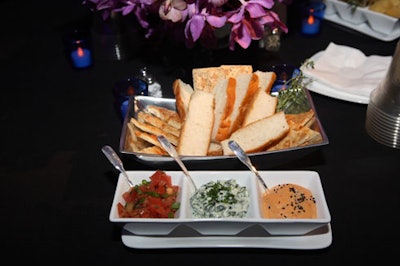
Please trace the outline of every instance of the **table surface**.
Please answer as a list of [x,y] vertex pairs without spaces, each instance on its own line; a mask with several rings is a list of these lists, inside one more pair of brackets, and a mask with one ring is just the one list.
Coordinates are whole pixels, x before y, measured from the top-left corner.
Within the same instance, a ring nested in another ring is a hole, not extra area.
[[[103,144],[118,148],[121,123],[114,109],[111,88],[117,80],[137,74],[140,68],[147,66],[162,86],[165,97],[172,97],[171,83],[178,77],[191,83],[191,68],[196,67],[226,64],[251,64],[254,69],[264,70],[275,64],[287,63],[299,66],[305,59],[326,48],[330,42],[356,47],[368,55],[393,55],[397,40],[386,43],[324,20],[320,34],[314,37],[301,36],[295,20],[295,7],[289,8],[290,33],[282,36],[281,49],[276,53],[263,51],[255,45],[246,50],[238,49],[234,52],[219,50],[211,52],[155,49],[147,47],[132,49],[134,53],[126,60],[95,60],[93,67],[83,70],[75,70],[66,60],[63,44],[63,33],[72,27],[86,25],[88,13],[77,1],[64,1],[55,7],[42,0],[34,6],[17,6],[17,1],[1,1],[2,17],[2,32],[1,53],[3,85],[1,91],[0,117],[1,121],[0,182],[2,189],[1,204],[3,213],[2,246],[6,249],[3,253],[10,258],[69,265],[129,265],[152,265],[159,261],[164,265],[203,265],[239,263],[293,265],[337,265],[343,261],[350,263],[381,262],[397,259],[400,235],[398,230],[399,220],[397,213],[400,201],[400,151],[380,144],[370,138],[365,129],[366,105],[343,101],[311,93],[319,117],[329,139],[329,144],[298,160],[285,162],[278,167],[269,167],[267,159],[256,164],[259,169],[288,170],[313,170],[319,173],[331,214],[333,242],[329,247],[315,250],[262,249],[252,248],[143,249],[128,248],[121,242],[121,227],[110,222],[108,217],[118,175],[101,151]],[[154,169],[134,160],[125,159],[127,170],[152,170]],[[238,164],[222,165],[225,169],[244,170],[245,166]],[[53,11],[49,12],[45,5],[50,6]],[[25,22],[21,28],[17,21]],[[208,169],[206,164],[200,169]]]

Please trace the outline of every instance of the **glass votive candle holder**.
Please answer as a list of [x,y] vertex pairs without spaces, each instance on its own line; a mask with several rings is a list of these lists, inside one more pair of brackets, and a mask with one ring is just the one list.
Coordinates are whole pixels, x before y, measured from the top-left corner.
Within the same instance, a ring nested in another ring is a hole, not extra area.
[[303,34],[308,35],[315,35],[319,33],[320,31],[322,20],[323,20],[326,6],[323,2],[319,1],[310,1],[302,5],[302,9],[301,30]]
[[120,80],[115,83],[113,88],[114,102],[115,108],[117,112],[120,117],[121,121],[124,121],[128,108],[130,97],[137,95],[148,96],[148,83],[144,80],[139,78],[133,77]]
[[67,48],[67,54],[73,67],[78,69],[87,68],[93,65],[93,58],[90,39],[90,34],[84,31],[74,30],[70,35],[66,42]]

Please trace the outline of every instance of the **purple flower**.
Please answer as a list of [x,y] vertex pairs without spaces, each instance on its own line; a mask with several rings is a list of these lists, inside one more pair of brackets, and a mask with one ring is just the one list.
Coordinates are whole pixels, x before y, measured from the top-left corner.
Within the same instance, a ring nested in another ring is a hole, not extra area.
[[199,39],[205,27],[212,27],[219,28],[225,25],[227,18],[224,16],[218,16],[210,14],[206,7],[201,10],[201,12],[198,11],[198,7],[196,3],[188,5],[189,19],[186,25],[185,30],[185,34],[186,38],[191,40],[195,42]]
[[161,19],[166,20],[170,20],[173,22],[182,22],[186,19],[187,15],[187,3],[183,0],[167,0],[163,2],[162,2],[159,8],[159,14]]
[[211,46],[216,42],[215,30],[223,27],[228,24],[232,25],[229,40],[229,48],[234,51],[236,42],[244,49],[248,48],[253,40],[259,40],[263,35],[265,26],[268,25],[279,28],[284,32],[288,31],[286,25],[280,21],[279,16],[270,9],[277,3],[290,4],[292,0],[179,0],[83,0],[83,4],[88,6],[91,10],[99,12],[105,20],[113,13],[120,12],[124,15],[134,14],[141,27],[146,30],[145,38],[149,38],[157,34],[160,34],[160,28],[164,28],[161,32],[163,34],[175,34],[177,30],[183,30],[182,35],[188,47],[193,47],[196,42],[200,42],[202,45]]
[[273,24],[275,21],[275,13],[269,10],[274,4],[274,0],[251,0],[246,2],[241,0],[242,6],[237,10],[231,14],[227,21],[233,24],[232,31],[229,44],[230,49],[234,50],[235,43],[237,43],[243,48],[248,48],[252,40],[260,40],[264,33],[264,24]]

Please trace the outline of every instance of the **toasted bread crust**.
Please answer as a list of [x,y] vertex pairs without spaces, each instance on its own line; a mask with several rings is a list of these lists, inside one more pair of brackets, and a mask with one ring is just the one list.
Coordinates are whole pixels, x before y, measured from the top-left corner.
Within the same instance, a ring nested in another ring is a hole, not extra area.
[[128,143],[128,147],[127,148],[128,150],[133,152],[137,152],[137,151],[147,147],[150,145],[149,143],[139,138],[137,138],[136,133],[137,131],[141,131],[132,123],[128,123],[127,125],[129,134],[127,134],[127,139],[126,143]]
[[246,93],[239,106],[239,113],[235,120],[232,123],[230,128],[229,135],[236,131],[241,127],[248,108],[252,100],[254,93],[258,90],[258,86],[259,80],[258,75],[254,74],[252,74],[251,79],[250,79]]
[[210,142],[210,145],[207,154],[207,156],[219,156],[223,155],[223,152],[221,144],[218,142]]
[[259,87],[267,93],[270,94],[272,87],[277,77],[275,72],[265,72],[258,70],[254,72],[254,73],[259,76]]
[[[233,110],[235,100],[236,96],[236,80],[237,79],[233,78],[226,79],[227,84],[224,93],[223,91],[224,96],[217,95],[217,91],[214,91],[215,95],[215,106],[219,105],[219,107],[223,107],[222,113],[218,114],[219,110],[215,109],[215,119],[213,127],[212,140],[215,141],[220,141],[228,137],[229,128],[231,123],[230,116]],[[217,103],[217,101],[226,101],[222,103]]]
[[153,146],[145,148],[144,148],[138,151],[140,153],[152,154],[161,155],[166,155],[168,154],[164,149],[157,146]]
[[173,86],[172,86],[176,101],[176,109],[182,121],[185,120],[189,101],[190,101],[190,96],[192,92],[193,94],[193,89],[190,85],[185,83],[180,79],[176,79],[173,83]]
[[130,121],[131,122],[138,128],[143,131],[154,135],[156,136],[160,135],[164,135],[173,145],[177,145],[178,141],[179,138],[172,134],[168,133],[167,133],[159,128],[149,124],[140,122],[134,118],[131,118]]
[[153,145],[162,148],[162,145],[160,144],[156,135],[141,131],[137,131],[136,133],[135,131],[136,136],[141,139],[144,140]]
[[286,118],[288,122],[293,122],[299,126],[308,126],[314,123],[315,119],[315,115],[313,110],[311,108],[309,111],[299,114],[285,114]]
[[166,108],[154,105],[148,105],[144,111],[156,116],[157,117],[164,121],[168,124],[178,129],[182,128],[181,127],[181,119],[179,115],[176,111],[170,110]]
[[196,68],[192,70],[193,86],[194,90],[201,90],[209,92],[212,92],[214,88],[216,83],[221,79],[225,79],[230,77],[234,77],[234,79],[238,75],[242,73],[247,74],[251,74],[253,70],[251,65],[222,65],[218,67]]
[[180,131],[174,127],[173,127],[165,122],[159,118],[148,113],[143,112],[139,112],[138,115],[138,121],[142,123],[146,123],[154,126],[165,132],[165,134],[171,134],[177,137],[179,137]]

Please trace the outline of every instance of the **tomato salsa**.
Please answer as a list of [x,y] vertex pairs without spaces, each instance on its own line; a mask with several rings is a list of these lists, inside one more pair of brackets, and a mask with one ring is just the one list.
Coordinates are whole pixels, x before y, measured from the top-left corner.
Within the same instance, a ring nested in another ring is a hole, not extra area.
[[177,201],[177,197],[179,189],[179,186],[173,185],[171,180],[171,176],[167,175],[164,171],[158,170],[150,177],[150,181],[146,180],[142,180],[142,183],[136,185],[128,191],[123,194],[122,196],[125,201],[125,205],[118,203],[118,213],[120,218],[173,218],[180,205]]

